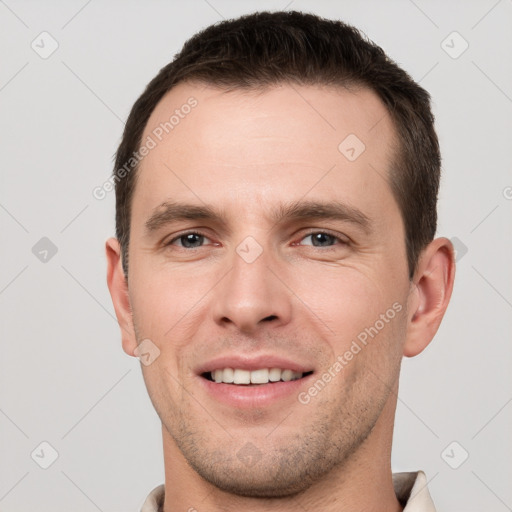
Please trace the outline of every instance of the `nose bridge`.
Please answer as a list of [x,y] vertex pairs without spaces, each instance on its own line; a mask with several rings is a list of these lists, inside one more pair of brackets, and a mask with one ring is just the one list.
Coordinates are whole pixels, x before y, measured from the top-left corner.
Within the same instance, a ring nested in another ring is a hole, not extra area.
[[236,246],[230,259],[231,269],[223,281],[223,285],[217,289],[215,296],[215,322],[224,325],[233,325],[244,331],[252,331],[271,321],[276,325],[281,325],[289,321],[290,313],[290,297],[282,283],[276,278],[274,272],[278,266],[278,262],[268,245],[260,243],[253,236],[249,236]]

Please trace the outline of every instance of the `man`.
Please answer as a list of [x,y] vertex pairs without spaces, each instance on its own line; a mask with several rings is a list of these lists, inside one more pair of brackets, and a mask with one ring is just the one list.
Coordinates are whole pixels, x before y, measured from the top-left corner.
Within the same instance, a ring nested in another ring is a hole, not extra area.
[[454,249],[446,238],[435,238],[440,159],[428,94],[376,46],[347,24],[296,12],[259,13],[214,25],[194,36],[148,86],[131,111],[117,155],[115,170],[117,239],[107,240],[108,284],[121,330],[124,352],[140,358],[149,395],[162,423],[166,483],[148,495],[142,512],[209,511],[434,511],[423,472],[391,474],[390,457],[401,357],[418,355],[433,339],[447,307],[454,280]]

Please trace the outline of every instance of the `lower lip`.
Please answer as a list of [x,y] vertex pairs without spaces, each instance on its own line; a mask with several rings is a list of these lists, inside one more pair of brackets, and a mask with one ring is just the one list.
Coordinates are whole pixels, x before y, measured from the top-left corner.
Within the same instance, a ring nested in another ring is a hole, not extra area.
[[313,373],[303,378],[285,382],[281,381],[272,383],[256,385],[238,385],[213,382],[199,375],[199,379],[209,395],[215,399],[232,407],[245,408],[265,407],[284,399],[298,396],[300,390],[311,377]]

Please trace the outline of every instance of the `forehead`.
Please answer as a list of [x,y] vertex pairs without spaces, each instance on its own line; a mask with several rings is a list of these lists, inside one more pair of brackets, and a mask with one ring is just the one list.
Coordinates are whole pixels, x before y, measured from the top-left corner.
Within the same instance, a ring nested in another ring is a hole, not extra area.
[[376,143],[386,133],[390,139],[394,134],[394,128],[387,110],[376,94],[369,89],[360,87],[349,90],[345,88],[319,85],[301,86],[294,84],[286,84],[256,89],[234,89],[229,91],[213,86],[187,82],[179,84],[166,94],[153,111],[144,131],[144,136],[152,135],[157,138],[173,139],[174,144],[183,143],[192,132],[204,142],[211,142],[210,148],[218,141],[228,142],[234,134],[239,139],[258,135],[279,137],[283,140],[297,135],[316,144],[323,141],[323,145],[332,149],[333,143],[340,142],[350,130],[362,140],[378,149]]
[[164,96],[151,115],[144,132],[143,142],[152,139],[154,147],[141,162],[135,195],[141,199],[146,210],[178,195],[197,201],[211,202],[215,199],[237,206],[234,197],[244,197],[247,207],[260,200],[260,205],[284,195],[293,200],[305,195],[343,199],[349,203],[359,200],[371,207],[368,196],[374,193],[387,195],[387,201],[392,200],[387,178],[396,140],[394,127],[387,110],[375,93],[365,88],[350,90],[324,86],[304,86],[284,84],[260,90],[237,89],[229,91],[201,84],[181,83]]

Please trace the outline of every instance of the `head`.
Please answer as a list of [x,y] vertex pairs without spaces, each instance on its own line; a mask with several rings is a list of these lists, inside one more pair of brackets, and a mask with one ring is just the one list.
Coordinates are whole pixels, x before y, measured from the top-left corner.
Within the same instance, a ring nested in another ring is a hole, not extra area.
[[[151,81],[131,111],[116,158],[116,238],[107,241],[108,279],[127,354],[136,355],[139,344],[148,342],[157,358],[142,367],[149,394],[159,415],[169,444],[201,477],[227,491],[247,496],[282,496],[302,490],[363,454],[373,435],[388,453],[401,357],[419,354],[434,337],[449,300],[453,279],[453,251],[447,239],[434,239],[441,158],[428,94],[374,44],[349,25],[295,12],[257,13],[209,27],[189,40],[178,55]],[[265,369],[268,362],[305,375],[289,383],[265,384],[255,394],[235,384],[214,384],[208,372],[230,367]]]

